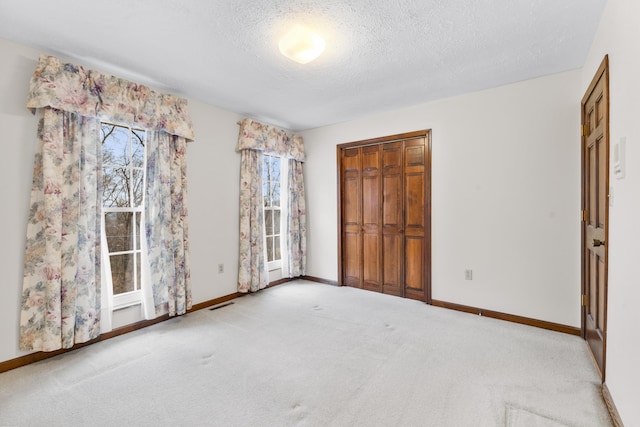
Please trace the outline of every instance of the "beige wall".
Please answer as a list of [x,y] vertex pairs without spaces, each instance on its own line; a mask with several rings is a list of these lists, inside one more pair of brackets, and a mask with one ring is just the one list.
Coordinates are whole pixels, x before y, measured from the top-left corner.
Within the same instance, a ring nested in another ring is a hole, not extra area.
[[[236,292],[238,249],[237,235],[238,225],[238,198],[239,156],[235,151],[240,115],[189,99],[189,105],[197,138],[188,148],[189,210],[190,218],[192,290],[194,304]],[[24,240],[28,210],[37,120],[24,108],[30,77],[35,68],[39,51],[0,39],[0,128],[2,132],[0,139],[3,150],[3,165],[0,169],[1,194],[4,209],[0,210],[0,233],[3,243],[0,249],[0,268],[2,278],[0,288],[0,362],[23,355],[17,348]],[[224,263],[225,274],[217,274],[218,263]],[[136,319],[128,313],[120,318],[120,322]]]
[[[305,165],[309,224],[308,275],[337,280],[337,220],[336,145],[341,143],[432,128],[432,290],[434,299],[499,311],[572,326],[580,327],[580,222],[580,162],[579,109],[581,72],[573,71],[416,106],[304,132],[307,161]],[[464,281],[464,269],[473,269],[473,281]]]
[[626,138],[626,178],[618,180],[611,174],[610,185],[613,201],[610,205],[609,253],[609,310],[607,338],[607,383],[625,425],[630,426],[640,425],[640,311],[637,304],[640,299],[640,283],[636,274],[640,258],[640,103],[640,50],[637,45],[640,40],[640,27],[637,22],[640,15],[640,3],[636,0],[609,0],[607,4],[596,36],[582,72],[582,90],[586,90],[605,54],[609,54],[610,70],[610,127],[611,149],[622,138]]

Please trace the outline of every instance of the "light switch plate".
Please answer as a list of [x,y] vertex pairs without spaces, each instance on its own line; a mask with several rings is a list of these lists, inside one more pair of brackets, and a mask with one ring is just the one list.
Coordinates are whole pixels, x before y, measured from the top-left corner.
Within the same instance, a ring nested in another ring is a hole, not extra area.
[[625,170],[626,166],[625,161],[626,141],[626,137],[621,137],[618,142],[614,144],[612,156],[613,160],[613,174],[616,179],[623,179],[625,176]]

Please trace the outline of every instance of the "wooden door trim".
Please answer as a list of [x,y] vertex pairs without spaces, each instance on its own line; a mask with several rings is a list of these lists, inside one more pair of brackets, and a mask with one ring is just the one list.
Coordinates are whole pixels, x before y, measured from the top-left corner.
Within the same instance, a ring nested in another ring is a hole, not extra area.
[[[601,75],[605,74],[606,78],[607,88],[607,98],[608,100],[609,67],[609,62],[608,55],[605,55],[598,69],[588,87],[581,101],[581,105],[584,106],[591,93],[594,89]],[[584,122],[584,110],[582,110],[582,118]]]
[[338,286],[343,286],[343,265],[342,261],[343,257],[342,248],[342,202],[341,198],[342,190],[342,152],[347,149],[360,148],[367,146],[423,137],[425,141],[426,156],[425,163],[426,170],[425,175],[426,180],[425,195],[425,257],[424,261],[425,269],[425,303],[432,304],[431,279],[431,190],[431,154],[432,146],[430,129],[423,130],[398,134],[339,144],[336,147],[337,175],[337,221],[338,223],[337,232],[338,277],[337,282]]
[[608,270],[609,236],[609,184],[610,124],[609,67],[608,55],[605,55],[581,101],[581,218],[581,244],[580,248],[581,268],[581,335],[583,339],[587,340],[587,308],[583,297],[588,294],[587,285],[587,276],[585,258],[585,251],[588,244],[586,240],[586,219],[583,214],[588,208],[585,196],[587,174],[585,170],[587,136],[584,131],[587,120],[585,112],[585,105],[599,81],[604,78],[606,109],[605,113],[606,121],[606,129],[603,136],[605,140],[605,147],[606,151],[605,162],[606,171],[605,176],[605,182],[607,198],[605,205],[605,218],[604,231],[606,244],[604,245],[605,257],[604,297],[603,344],[601,379],[605,383],[606,365],[607,335],[608,309]]
[[422,130],[419,131],[404,133],[358,141],[356,141],[340,144],[337,147],[339,151],[343,149],[354,148],[359,148],[370,145],[374,145],[391,142],[422,137],[426,137],[430,132],[430,130]]
[[343,280],[342,245],[342,196],[341,198],[342,191],[342,150],[339,144],[336,148],[337,176],[337,220],[338,218],[337,248],[338,259],[337,261],[338,269],[337,286],[344,286]]

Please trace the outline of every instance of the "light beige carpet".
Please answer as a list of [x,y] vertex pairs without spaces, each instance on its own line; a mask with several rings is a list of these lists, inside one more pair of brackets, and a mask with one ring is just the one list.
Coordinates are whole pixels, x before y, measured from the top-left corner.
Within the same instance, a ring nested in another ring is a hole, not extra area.
[[0,374],[0,426],[419,426],[570,426],[591,427],[611,425],[600,391],[599,380],[582,339],[572,336],[433,307],[419,302],[353,289],[296,281],[235,300],[234,304],[213,311],[203,310],[29,366]]
[[522,408],[517,408],[509,406],[507,412],[507,421],[506,425],[509,427],[568,427],[567,425],[554,420],[545,416],[531,412]]

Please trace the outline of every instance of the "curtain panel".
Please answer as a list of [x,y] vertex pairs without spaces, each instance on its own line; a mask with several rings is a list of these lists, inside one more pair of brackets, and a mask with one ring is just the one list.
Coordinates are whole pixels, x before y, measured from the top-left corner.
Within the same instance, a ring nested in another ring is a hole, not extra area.
[[146,241],[148,249],[150,279],[156,316],[168,312],[170,316],[185,314],[192,306],[190,278],[189,239],[188,233],[186,143],[185,138],[161,132],[148,132],[147,137],[148,148],[147,159],[147,176],[145,226]]
[[21,350],[51,351],[71,347],[77,342],[85,342],[97,337],[100,332],[101,282],[100,267],[101,211],[102,202],[101,151],[98,120],[48,108],[39,111],[37,141],[26,243],[19,346]]
[[266,287],[268,283],[268,276],[266,258],[264,248],[264,221],[262,183],[263,157],[262,152],[254,150],[242,150],[241,154],[240,179],[240,202],[239,206],[240,216],[239,260],[238,291],[242,293],[255,292]]
[[296,134],[291,134],[284,130],[280,129],[246,118],[239,122],[240,128],[238,142],[236,151],[249,150],[256,150],[261,152],[289,159],[294,159],[300,162],[304,162],[305,158],[303,140],[301,136]]
[[305,159],[303,140],[301,136],[246,118],[239,122],[240,128],[236,151],[241,152],[240,197],[240,232],[239,275],[238,292],[254,292],[267,286],[268,282],[264,246],[264,208],[262,190],[262,168],[263,156],[267,154],[280,157],[289,162],[287,227],[285,233],[287,258],[288,262],[288,271],[282,273],[290,278],[305,275],[306,259],[306,215],[304,185],[302,165]]
[[287,244],[288,268],[288,278],[306,275],[306,216],[305,193],[302,167],[302,163],[290,158],[288,172],[288,187],[290,190],[288,201],[287,232],[286,240]]
[[149,146],[151,169],[149,173],[152,190],[147,193],[148,203],[146,234],[153,274],[167,275],[152,281],[155,310],[167,312],[171,315],[185,313],[191,306],[186,197],[186,142],[194,139],[192,124],[188,112],[187,100],[156,92],[144,86],[61,61],[53,56],[41,55],[30,84],[27,107],[39,115],[30,208],[25,251],[19,346],[21,350],[52,351],[96,338],[100,333],[101,303],[107,291],[101,286],[102,202],[102,156],[99,132],[101,120],[130,125],[146,129],[152,136]]
[[69,112],[73,112],[85,117],[91,117],[112,122],[125,124],[144,129],[164,132],[183,137],[190,141],[195,139],[186,99],[155,91],[145,86],[69,63],[64,62],[53,56],[41,55],[31,79],[26,108],[32,109],[48,107]]

